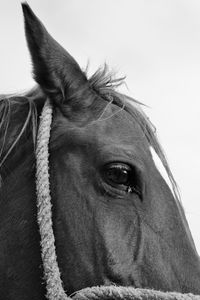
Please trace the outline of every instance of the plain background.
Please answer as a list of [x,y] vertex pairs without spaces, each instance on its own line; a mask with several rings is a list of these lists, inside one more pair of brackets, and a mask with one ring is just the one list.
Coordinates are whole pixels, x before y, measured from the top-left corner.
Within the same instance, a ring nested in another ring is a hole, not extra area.
[[[28,0],[32,8],[45,25],[50,33],[74,56],[83,68],[90,62],[90,74],[106,61],[120,76],[126,75],[127,88],[124,86],[121,90],[149,106],[145,111],[156,126],[158,135],[167,155],[171,168],[180,188],[182,200],[198,251],[200,253],[200,156],[200,142],[199,138],[200,120],[200,0],[74,0]],[[35,84],[31,77],[31,64],[24,37],[23,22],[20,1],[7,0],[0,2],[0,93],[18,92],[31,87]]]

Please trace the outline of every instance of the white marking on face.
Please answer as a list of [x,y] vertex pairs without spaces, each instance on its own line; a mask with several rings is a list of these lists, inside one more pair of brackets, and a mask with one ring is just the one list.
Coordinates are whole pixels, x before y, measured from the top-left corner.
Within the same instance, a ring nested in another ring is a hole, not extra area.
[[152,155],[153,160],[157,169],[169,187],[172,193],[174,194],[174,190],[173,192],[172,186],[166,171],[160,159],[153,148],[150,145],[150,151]]

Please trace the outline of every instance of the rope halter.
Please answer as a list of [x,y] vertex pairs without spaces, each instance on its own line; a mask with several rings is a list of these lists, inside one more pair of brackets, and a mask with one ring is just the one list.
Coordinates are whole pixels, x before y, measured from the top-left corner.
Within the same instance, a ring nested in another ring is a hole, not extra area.
[[49,153],[48,149],[52,119],[52,114],[53,110],[50,102],[48,98],[45,104],[40,118],[40,122],[37,139],[36,158],[36,179],[37,201],[37,210],[38,208],[37,217],[41,239],[41,252],[43,264],[45,281],[46,281],[47,291],[47,299],[52,300],[62,300],[69,299],[64,291],[56,256],[55,245],[55,241],[52,224],[51,197],[50,193],[49,170]]

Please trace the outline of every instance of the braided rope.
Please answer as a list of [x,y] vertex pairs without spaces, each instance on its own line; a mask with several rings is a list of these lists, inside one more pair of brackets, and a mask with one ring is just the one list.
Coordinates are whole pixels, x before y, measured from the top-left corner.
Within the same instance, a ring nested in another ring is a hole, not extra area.
[[37,216],[41,239],[41,248],[43,265],[45,278],[47,286],[47,298],[50,300],[62,300],[69,299],[65,293],[62,286],[62,282],[58,265],[57,260],[55,248],[55,240],[53,232],[52,222],[51,201],[50,191],[49,174],[49,164],[48,160],[49,156],[48,147],[50,136],[51,125],[52,119],[52,105],[48,99],[45,104],[40,118],[40,122],[37,139],[36,158],[36,178],[37,200],[38,214]]
[[73,300],[200,300],[200,296],[191,294],[183,294],[175,292],[165,292],[147,289],[129,287],[115,286],[102,286],[100,287],[96,287],[86,288],[78,292],[73,298]]
[[52,223],[51,198],[50,194],[49,171],[49,156],[48,147],[49,143],[53,109],[49,100],[47,100],[44,106],[40,119],[40,123],[38,132],[36,154],[36,180],[37,200],[38,214],[37,218],[41,237],[41,253],[43,264],[44,274],[47,290],[47,299],[52,300],[129,300],[200,300],[200,296],[191,294],[184,294],[172,292],[167,293],[153,290],[128,287],[106,286],[86,288],[74,294],[73,298],[67,296],[64,290],[57,261],[55,246],[55,241]]

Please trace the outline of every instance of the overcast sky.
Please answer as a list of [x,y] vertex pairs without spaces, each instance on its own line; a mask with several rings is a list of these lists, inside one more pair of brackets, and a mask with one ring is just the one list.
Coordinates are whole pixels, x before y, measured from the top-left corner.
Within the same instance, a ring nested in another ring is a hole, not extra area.
[[[86,66],[89,59],[91,72],[106,61],[121,76],[126,75],[127,90],[123,89],[126,93],[148,105],[151,108],[145,110],[157,128],[158,135],[167,155],[172,170],[180,188],[184,207],[199,253],[200,253],[200,173],[200,141],[199,137],[200,121],[200,0],[73,0],[29,0],[28,2],[53,36],[74,56],[82,67]],[[0,2],[0,83],[1,93],[20,91],[32,87],[34,83],[31,77],[31,66],[24,36],[22,15],[20,1],[7,0]]]

